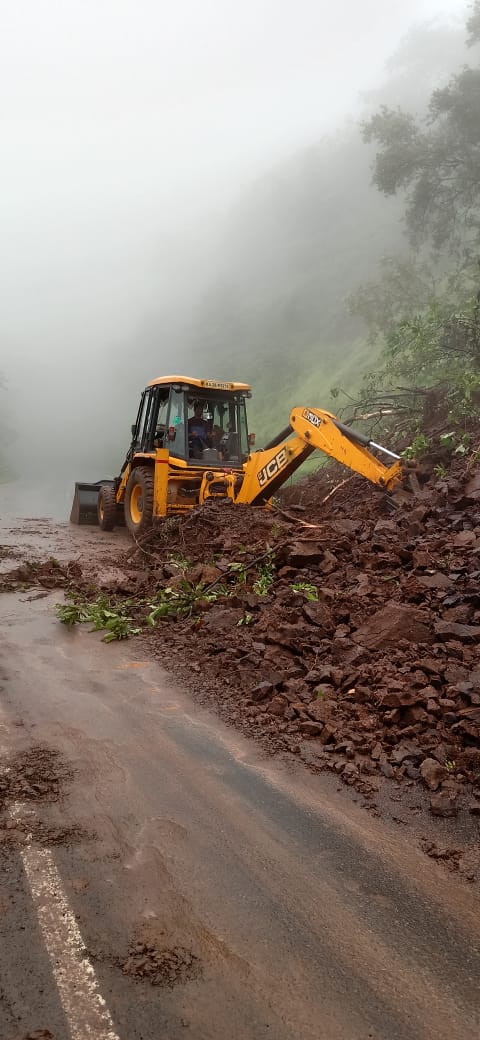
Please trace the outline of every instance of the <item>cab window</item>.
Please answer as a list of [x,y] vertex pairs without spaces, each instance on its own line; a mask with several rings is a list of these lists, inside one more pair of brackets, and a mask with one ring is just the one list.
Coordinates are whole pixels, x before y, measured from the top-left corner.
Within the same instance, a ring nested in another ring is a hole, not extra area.
[[185,394],[183,390],[172,387],[170,391],[170,395],[168,415],[168,444],[171,455],[184,459],[188,457],[186,453],[186,435],[185,412]]
[[188,457],[192,462],[228,464],[234,466],[241,466],[248,456],[248,435],[246,421],[245,401],[243,397],[230,395],[223,397],[217,394],[204,397],[191,394],[187,396]]

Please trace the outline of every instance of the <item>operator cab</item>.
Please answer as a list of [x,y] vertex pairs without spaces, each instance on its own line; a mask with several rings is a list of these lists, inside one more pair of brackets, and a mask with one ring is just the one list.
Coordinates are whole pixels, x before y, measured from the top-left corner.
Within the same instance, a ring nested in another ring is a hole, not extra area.
[[206,380],[192,380],[181,377],[166,377],[150,383],[142,395],[136,423],[132,428],[132,443],[131,450],[135,453],[152,453],[158,448],[168,448],[171,456],[186,461],[189,466],[241,468],[249,456],[249,442],[246,411],[246,398],[252,396],[248,384],[222,383]]

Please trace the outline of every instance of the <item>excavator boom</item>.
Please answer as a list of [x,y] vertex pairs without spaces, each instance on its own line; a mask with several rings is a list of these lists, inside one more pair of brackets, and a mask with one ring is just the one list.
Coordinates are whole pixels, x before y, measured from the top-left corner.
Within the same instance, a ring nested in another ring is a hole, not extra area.
[[[235,502],[260,505],[272,497],[286,481],[316,449],[335,459],[354,471],[388,490],[392,490],[405,476],[403,465],[398,456],[342,423],[331,413],[315,408],[295,408],[291,413],[289,426],[278,435],[263,451],[255,452],[245,465],[243,483],[235,498]],[[384,465],[371,451],[371,447],[380,450],[395,460],[391,466]]]

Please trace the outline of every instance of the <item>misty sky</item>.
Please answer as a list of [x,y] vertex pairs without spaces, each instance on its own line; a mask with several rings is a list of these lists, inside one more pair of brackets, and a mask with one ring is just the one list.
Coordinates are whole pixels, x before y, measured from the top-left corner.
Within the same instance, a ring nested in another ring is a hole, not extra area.
[[[458,0],[357,0],[327,3],[322,0],[51,0],[0,0],[0,365],[15,393],[28,374],[50,388],[72,368],[78,379],[115,339],[133,341],[157,295],[166,290],[173,271],[198,267],[201,235],[254,177],[297,148],[311,144],[356,109],[358,93],[381,81],[384,65],[411,24],[443,13],[465,20],[466,4]],[[183,244],[191,228],[196,229],[199,254],[188,255]],[[185,307],[189,303],[188,283],[184,291]]]
[[[445,12],[464,13],[465,4],[458,0],[357,0],[328,3],[323,0],[205,0],[17,0],[1,0],[0,61],[2,148],[2,220],[43,225],[39,207],[66,217],[73,204],[89,216],[94,209],[151,204],[149,216],[169,223],[180,215],[169,210],[174,201],[188,213],[207,192],[235,192],[241,180],[286,151],[311,141],[353,107],[359,90],[378,82],[384,63],[411,22]],[[5,186],[9,197],[4,218]]]

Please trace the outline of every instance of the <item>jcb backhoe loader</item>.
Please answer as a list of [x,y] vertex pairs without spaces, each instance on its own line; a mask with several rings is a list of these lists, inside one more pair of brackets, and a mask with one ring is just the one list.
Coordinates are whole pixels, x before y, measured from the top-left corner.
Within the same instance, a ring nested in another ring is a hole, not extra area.
[[[316,448],[390,491],[405,477],[403,466],[398,456],[342,423],[330,413],[313,407],[296,407],[291,413],[289,423],[263,450],[253,450],[254,436],[247,433],[246,399],[252,396],[249,384],[170,376],[153,380],[142,393],[136,421],[131,430],[132,440],[119,477],[92,484],[76,483],[71,522],[83,524],[97,523],[107,531],[124,522],[135,536],[144,531],[154,519],[184,513],[211,498],[229,498],[235,503],[265,505]],[[372,447],[395,460],[388,468],[372,452]]]

